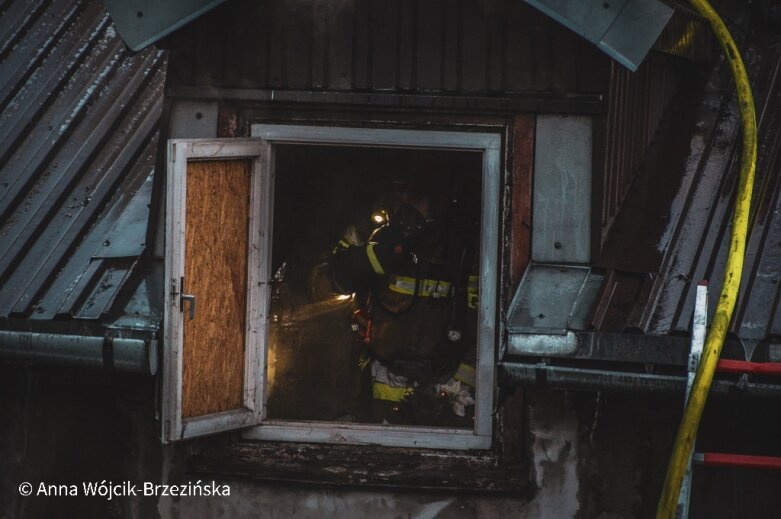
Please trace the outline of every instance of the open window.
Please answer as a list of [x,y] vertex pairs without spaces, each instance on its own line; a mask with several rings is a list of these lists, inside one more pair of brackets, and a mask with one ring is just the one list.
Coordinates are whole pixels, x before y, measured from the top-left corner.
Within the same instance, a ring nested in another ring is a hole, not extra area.
[[253,125],[251,139],[171,141],[169,167],[167,278],[168,287],[164,438],[169,441],[243,427],[248,439],[373,444],[392,446],[464,449],[490,448],[495,374],[500,147],[501,135],[488,133]]
[[221,140],[170,141],[166,221],[165,338],[163,397],[163,441],[173,441],[260,423],[263,391],[262,349],[263,305],[261,281],[268,278],[261,266],[260,251],[268,248],[267,236],[261,229],[269,214],[263,214],[263,194],[269,184],[268,147],[262,140]]

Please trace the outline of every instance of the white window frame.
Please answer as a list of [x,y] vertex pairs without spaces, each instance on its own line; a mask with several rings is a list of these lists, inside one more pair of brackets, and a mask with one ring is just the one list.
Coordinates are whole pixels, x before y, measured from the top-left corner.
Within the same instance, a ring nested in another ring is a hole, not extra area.
[[495,133],[330,127],[256,124],[251,126],[251,136],[269,144],[269,159],[264,163],[270,168],[263,175],[270,180],[263,191],[255,194],[268,218],[263,218],[261,232],[266,238],[262,254],[250,259],[250,269],[263,274],[260,297],[264,318],[261,328],[260,364],[263,368],[261,380],[266,381],[268,346],[268,316],[266,310],[270,295],[268,280],[272,254],[271,250],[274,164],[274,144],[281,144],[403,148],[481,152],[483,156],[479,285],[475,421],[473,430],[450,428],[381,425],[268,419],[266,405],[267,391],[262,387],[260,393],[264,405],[260,425],[243,431],[244,438],[273,441],[366,444],[399,447],[454,449],[489,449],[492,442],[492,414],[496,376],[498,253],[501,152],[501,134]]
[[[269,235],[260,231],[269,226],[270,208],[263,210],[261,194],[269,190],[269,145],[258,139],[176,139],[168,141],[165,286],[165,338],[162,394],[162,439],[164,443],[255,425],[261,421],[265,370],[260,369],[264,342],[261,338],[267,334],[263,329],[266,303],[263,298],[259,281],[269,278],[266,265],[261,259],[260,251],[270,246]],[[251,159],[251,180],[248,249],[247,302],[246,314],[244,380],[242,408],[229,411],[189,418],[182,418],[183,348],[184,313],[181,304],[182,288],[179,283],[184,274],[185,248],[187,167],[188,162],[202,160],[227,160],[232,159]]]

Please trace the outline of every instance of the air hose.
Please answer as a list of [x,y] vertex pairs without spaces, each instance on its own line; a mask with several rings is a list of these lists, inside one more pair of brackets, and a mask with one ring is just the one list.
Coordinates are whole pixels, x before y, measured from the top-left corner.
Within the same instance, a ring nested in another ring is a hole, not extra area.
[[757,152],[757,131],[754,104],[749,81],[740,53],[725,24],[707,0],[690,0],[691,4],[709,23],[720,43],[736,83],[743,134],[741,165],[733,218],[728,258],[724,273],[724,280],[714,317],[707,336],[700,364],[697,370],[690,395],[676,437],[656,515],[656,519],[671,519],[675,517],[678,500],[683,478],[688,466],[703,410],[725,338],[737,300],[743,267]]

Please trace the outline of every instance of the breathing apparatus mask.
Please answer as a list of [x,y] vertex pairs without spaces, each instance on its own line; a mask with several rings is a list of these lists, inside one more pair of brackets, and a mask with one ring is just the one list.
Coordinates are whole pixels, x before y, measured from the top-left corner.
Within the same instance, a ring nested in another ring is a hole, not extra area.
[[414,184],[405,183],[395,185],[388,202],[389,209],[383,208],[375,211],[372,215],[372,221],[380,226],[373,231],[370,241],[380,243],[395,242],[407,249],[411,249],[418,239],[428,235],[438,227],[438,221],[430,197],[420,192]]

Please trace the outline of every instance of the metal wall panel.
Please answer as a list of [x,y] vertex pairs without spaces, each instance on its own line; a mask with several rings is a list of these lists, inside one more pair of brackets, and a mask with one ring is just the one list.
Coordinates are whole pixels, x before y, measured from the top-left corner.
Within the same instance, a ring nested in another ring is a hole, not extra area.
[[532,258],[536,262],[553,263],[588,263],[591,259],[591,198],[592,146],[592,118],[584,116],[563,116],[541,115],[537,118],[533,199]]

